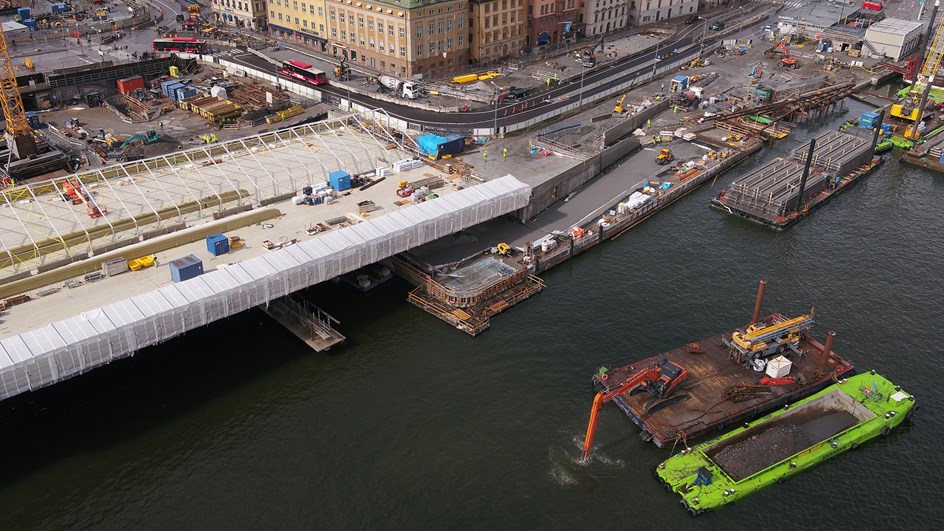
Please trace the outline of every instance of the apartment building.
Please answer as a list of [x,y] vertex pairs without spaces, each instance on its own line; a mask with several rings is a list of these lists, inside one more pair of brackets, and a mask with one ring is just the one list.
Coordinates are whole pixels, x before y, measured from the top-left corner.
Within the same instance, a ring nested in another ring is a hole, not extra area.
[[556,44],[576,37],[576,31],[579,21],[579,0],[528,0],[528,41],[526,45],[531,48],[548,44]]
[[266,0],[212,0],[211,11],[216,15],[217,20],[220,24],[256,30],[263,30],[266,26]]
[[327,51],[328,37],[328,27],[325,0],[268,0],[268,23],[269,33],[272,37],[285,41],[289,41],[299,45],[312,47],[319,51]]
[[579,23],[584,36],[595,36],[625,28],[628,20],[627,9],[627,0],[580,0]]
[[528,35],[527,29],[526,0],[470,0],[469,35],[470,47],[469,51],[472,64],[484,63],[518,55],[525,49]]
[[629,0],[629,15],[628,24],[630,27],[646,25],[664,20],[682,16],[688,16],[697,13],[699,4],[698,0]]

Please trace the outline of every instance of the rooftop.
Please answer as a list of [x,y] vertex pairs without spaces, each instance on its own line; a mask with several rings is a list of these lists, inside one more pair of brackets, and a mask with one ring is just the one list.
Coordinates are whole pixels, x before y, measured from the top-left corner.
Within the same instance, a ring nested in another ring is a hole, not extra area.
[[917,29],[923,29],[926,24],[922,21],[917,21],[887,18],[877,23],[873,24],[869,27],[868,32],[881,32],[899,35],[907,35]]

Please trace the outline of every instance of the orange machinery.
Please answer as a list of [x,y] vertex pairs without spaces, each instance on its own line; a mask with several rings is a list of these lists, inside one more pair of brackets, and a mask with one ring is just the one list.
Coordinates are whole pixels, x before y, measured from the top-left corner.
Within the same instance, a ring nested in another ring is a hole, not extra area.
[[583,449],[583,461],[588,460],[600,413],[604,404],[628,391],[633,395],[644,391],[657,398],[668,398],[687,375],[687,370],[675,363],[663,358],[656,367],[647,368],[635,373],[614,388],[598,392],[594,399]]

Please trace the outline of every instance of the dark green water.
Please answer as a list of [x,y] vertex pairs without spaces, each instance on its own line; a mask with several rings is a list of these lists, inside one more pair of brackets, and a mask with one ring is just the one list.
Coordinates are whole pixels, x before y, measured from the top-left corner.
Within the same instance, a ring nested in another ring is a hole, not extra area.
[[[403,302],[409,287],[397,280],[366,296],[338,284],[313,291],[314,300],[341,319],[350,344],[327,355],[312,353],[258,311],[232,318],[55,387],[0,403],[4,463],[0,484],[0,528],[211,529],[225,528],[388,529],[741,529],[933,529],[940,516],[936,494],[941,468],[938,453],[942,434],[941,318],[943,305],[944,178],[891,162],[795,227],[778,234],[707,208],[708,199],[748,165],[699,190],[629,233],[545,274],[548,290],[493,320],[492,330],[473,340]],[[623,364],[741,325],[749,316],[758,278],[769,280],[765,310],[794,314],[816,306],[815,336],[837,330],[835,349],[864,369],[874,368],[916,395],[923,407],[914,424],[728,508],[692,520],[652,478],[649,470],[670,454],[638,439],[638,430],[614,407],[603,410],[593,463],[576,464],[592,398],[589,379],[596,366]],[[758,153],[756,161],[793,146],[810,133],[800,128],[786,144]]]

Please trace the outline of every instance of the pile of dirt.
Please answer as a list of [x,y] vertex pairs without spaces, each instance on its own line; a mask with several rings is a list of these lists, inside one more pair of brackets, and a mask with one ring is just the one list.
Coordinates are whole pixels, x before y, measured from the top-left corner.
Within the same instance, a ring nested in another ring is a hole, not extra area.
[[727,446],[715,454],[712,458],[729,476],[738,481],[788,457],[814,444],[805,432],[793,424],[784,424],[771,427],[759,433],[752,435],[741,441]]

